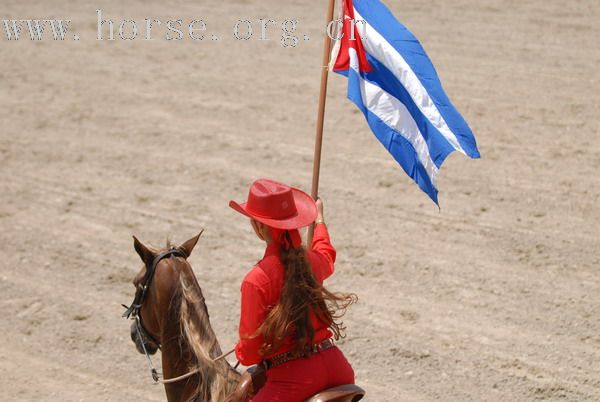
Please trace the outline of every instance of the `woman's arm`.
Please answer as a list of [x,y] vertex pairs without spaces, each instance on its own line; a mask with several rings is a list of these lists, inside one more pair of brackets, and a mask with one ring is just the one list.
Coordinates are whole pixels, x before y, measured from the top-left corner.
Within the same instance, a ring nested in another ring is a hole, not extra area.
[[320,198],[316,202],[318,214],[315,223],[315,227],[311,249],[322,262],[318,264],[313,264],[313,271],[320,282],[332,275],[334,271],[334,265],[336,257],[336,251],[331,242],[326,224],[324,220],[323,204]]
[[263,341],[263,337],[257,333],[260,326],[266,317],[267,309],[263,290],[258,287],[253,283],[245,279],[242,283],[241,290],[241,311],[239,329],[239,333],[240,339],[237,344],[235,349],[236,357],[243,365],[248,366],[258,363],[264,358],[258,353]]

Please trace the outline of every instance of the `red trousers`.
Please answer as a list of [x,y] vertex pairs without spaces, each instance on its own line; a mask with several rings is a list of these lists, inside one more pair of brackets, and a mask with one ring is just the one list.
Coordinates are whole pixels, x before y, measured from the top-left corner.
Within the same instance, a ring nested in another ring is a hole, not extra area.
[[341,351],[335,346],[329,349],[314,354],[307,358],[301,358],[273,367],[267,371],[267,380],[265,385],[252,400],[252,402],[300,402],[325,389],[345,384],[354,384],[354,371]]

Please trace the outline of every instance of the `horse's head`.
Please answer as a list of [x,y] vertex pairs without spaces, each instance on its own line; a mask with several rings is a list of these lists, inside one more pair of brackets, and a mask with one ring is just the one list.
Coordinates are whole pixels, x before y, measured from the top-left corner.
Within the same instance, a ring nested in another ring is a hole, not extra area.
[[169,310],[173,293],[179,281],[179,271],[175,269],[172,263],[172,258],[180,258],[187,259],[191,253],[201,234],[188,240],[178,247],[171,247],[166,250],[156,251],[144,245],[134,236],[134,248],[142,260],[144,265],[135,277],[133,281],[136,291],[133,302],[124,315],[133,317],[133,322],[130,330],[131,338],[139,352],[153,355],[160,348]]

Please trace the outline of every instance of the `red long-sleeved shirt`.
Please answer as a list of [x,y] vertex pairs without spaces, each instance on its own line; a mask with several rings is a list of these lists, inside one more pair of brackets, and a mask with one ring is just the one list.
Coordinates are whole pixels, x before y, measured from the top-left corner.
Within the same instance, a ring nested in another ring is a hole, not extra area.
[[[237,359],[246,366],[258,363],[262,360],[291,350],[294,342],[291,336],[287,338],[279,349],[267,356],[263,356],[258,352],[264,341],[263,335],[254,336],[269,312],[279,301],[283,285],[285,272],[276,245],[272,243],[267,246],[264,257],[246,275],[241,286],[241,313],[239,329],[240,338],[235,349]],[[315,228],[311,249],[307,251],[309,263],[318,282],[321,283],[333,273],[336,251],[331,243],[327,229],[324,224],[318,224]],[[328,327],[313,316],[312,323],[315,330],[314,342],[318,343],[332,336],[331,332]]]

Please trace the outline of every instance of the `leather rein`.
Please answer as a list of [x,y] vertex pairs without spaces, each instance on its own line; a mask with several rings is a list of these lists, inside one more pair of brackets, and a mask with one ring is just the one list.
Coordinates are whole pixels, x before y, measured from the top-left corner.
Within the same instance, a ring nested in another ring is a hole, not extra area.
[[[136,331],[146,357],[153,381],[157,383],[167,384],[177,382],[190,377],[199,372],[199,369],[195,369],[187,373],[180,376],[168,379],[161,379],[162,374],[159,374],[152,362],[150,355],[147,350],[145,341],[148,339],[157,345],[160,350],[161,344],[144,328],[141,319],[140,310],[145,300],[149,288],[153,280],[157,265],[164,259],[174,257],[178,257],[187,258],[187,255],[181,250],[174,247],[162,253],[155,257],[151,264],[146,264],[146,272],[143,283],[138,286],[134,299],[130,306],[121,304],[126,310],[121,317],[134,319]],[[236,350],[233,349],[213,359],[215,361],[221,360]]]

